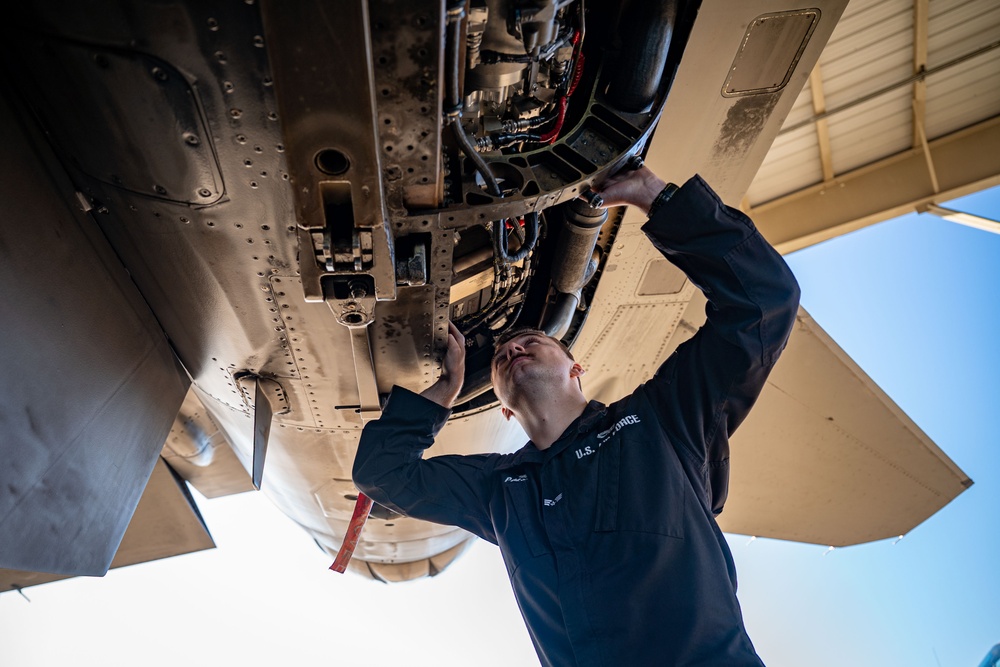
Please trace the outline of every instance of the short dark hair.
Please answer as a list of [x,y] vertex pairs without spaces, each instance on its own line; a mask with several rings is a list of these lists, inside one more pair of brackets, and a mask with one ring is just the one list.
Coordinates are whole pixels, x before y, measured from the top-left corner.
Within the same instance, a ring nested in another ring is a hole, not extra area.
[[525,335],[535,335],[547,338],[556,343],[562,349],[569,359],[575,361],[575,358],[568,347],[559,339],[545,333],[543,330],[531,327],[520,327],[502,333],[494,339],[493,345],[494,351],[501,346],[514,338]]

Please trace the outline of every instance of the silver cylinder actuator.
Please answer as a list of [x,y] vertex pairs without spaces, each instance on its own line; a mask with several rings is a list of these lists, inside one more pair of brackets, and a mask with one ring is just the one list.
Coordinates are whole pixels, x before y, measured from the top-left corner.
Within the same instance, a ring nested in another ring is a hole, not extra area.
[[608,219],[607,209],[593,207],[587,202],[581,199],[571,201],[566,208],[564,229],[553,273],[553,287],[561,293],[573,293],[585,286],[596,270],[597,263],[594,258],[594,253],[601,228]]

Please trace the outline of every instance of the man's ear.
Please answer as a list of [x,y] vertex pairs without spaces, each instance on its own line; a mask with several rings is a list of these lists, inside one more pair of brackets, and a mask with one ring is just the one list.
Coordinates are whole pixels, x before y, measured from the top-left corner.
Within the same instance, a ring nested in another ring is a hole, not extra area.
[[500,410],[505,419],[509,421],[509,420],[513,415],[512,411],[504,406],[501,406]]
[[570,371],[570,378],[578,378],[585,374],[586,370],[578,363],[574,363]]

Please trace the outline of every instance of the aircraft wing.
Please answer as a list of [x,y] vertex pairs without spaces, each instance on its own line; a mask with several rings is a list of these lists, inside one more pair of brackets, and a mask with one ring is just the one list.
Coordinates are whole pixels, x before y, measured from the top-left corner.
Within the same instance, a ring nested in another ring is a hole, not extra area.
[[[801,308],[794,332],[755,407],[732,439],[729,501],[718,521],[727,532],[836,546],[844,546],[905,534],[970,486],[972,482]],[[587,392],[605,403],[619,399],[649,377],[661,363],[705,321],[705,298],[682,273],[652,250],[638,228],[643,220],[627,219],[595,300],[588,327],[577,341],[576,354],[588,372],[583,382]]]
[[[731,532],[839,546],[905,534],[971,485],[971,481],[801,308],[795,331],[756,406],[733,439],[730,495],[719,525]],[[651,248],[639,228],[645,220],[634,212],[627,213],[595,296],[589,318],[575,348],[588,371],[584,385],[604,402],[619,398],[650,376],[659,364],[704,322],[704,297],[680,272]],[[690,175],[694,166],[728,204],[737,207],[779,129],[764,120],[770,114],[783,118],[792,106],[793,99],[768,100],[760,97],[718,99],[717,82],[726,78],[726,63],[718,62],[716,69],[679,70],[673,87],[687,93],[667,100],[658,129],[651,142],[647,162],[655,171],[680,183]],[[688,56],[706,63],[719,35],[735,29],[746,18],[719,6],[703,6],[704,35],[696,22],[688,47]],[[757,143],[746,139],[754,130],[764,135]],[[803,85],[810,73],[806,70],[799,73]],[[698,114],[695,127],[687,120]]]
[[803,308],[794,331],[757,404],[732,441],[732,476],[730,489],[733,499],[719,520],[725,531],[834,546],[843,546],[904,535],[969,487],[972,482],[813,320]]

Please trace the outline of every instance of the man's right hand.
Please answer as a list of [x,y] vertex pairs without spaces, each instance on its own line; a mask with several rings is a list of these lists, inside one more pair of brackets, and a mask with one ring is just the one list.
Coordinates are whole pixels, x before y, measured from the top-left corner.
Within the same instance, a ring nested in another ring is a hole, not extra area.
[[465,337],[455,325],[449,321],[449,331],[446,351],[442,366],[442,373],[435,384],[423,391],[421,395],[428,399],[433,401],[446,408],[451,408],[462,388],[464,382],[465,364]]

